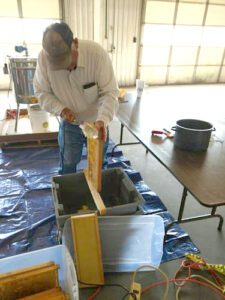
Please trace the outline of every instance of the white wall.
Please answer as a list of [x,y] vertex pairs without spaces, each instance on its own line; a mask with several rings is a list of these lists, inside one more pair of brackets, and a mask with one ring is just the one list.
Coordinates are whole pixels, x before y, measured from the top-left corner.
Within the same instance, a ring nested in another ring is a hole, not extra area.
[[3,67],[5,63],[8,63],[8,56],[21,56],[25,55],[25,51],[19,55],[14,49],[16,45],[22,45],[26,42],[29,51],[29,55],[36,57],[40,51],[43,32],[46,27],[50,24],[61,19],[61,0],[21,0],[21,2],[16,0],[4,1],[6,0],[0,0],[0,76],[0,89],[9,89],[9,75],[3,74]]
[[118,82],[120,86],[125,86],[134,85],[137,74],[136,74],[138,59],[140,22],[142,5],[142,0],[65,0],[65,20],[71,27],[75,36],[81,39],[88,39],[97,41],[107,50],[111,57]]

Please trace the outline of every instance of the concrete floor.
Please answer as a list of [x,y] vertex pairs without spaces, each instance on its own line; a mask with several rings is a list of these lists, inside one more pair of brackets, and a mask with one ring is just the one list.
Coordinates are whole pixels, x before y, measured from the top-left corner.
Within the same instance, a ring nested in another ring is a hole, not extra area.
[[[145,148],[141,145],[133,145],[129,146],[121,146],[121,149],[126,157],[131,161],[133,168],[140,172],[145,182],[152,190],[156,192],[173,216],[177,218],[182,192],[182,185],[150,154],[145,154]],[[183,224],[181,225],[188,233],[193,241],[200,250],[200,254],[208,263],[225,264],[225,226],[221,231],[217,231],[218,221],[217,217]],[[184,96],[188,97],[188,93],[194,92],[198,98],[200,94],[204,97],[211,97],[213,94],[224,99],[223,109],[217,108],[219,114],[225,118],[225,87],[221,85],[193,86],[178,87],[180,93],[182,88]],[[190,284],[182,290],[179,299],[197,299],[206,300],[223,299],[206,288],[198,288],[195,284]],[[210,213],[210,209],[202,206],[190,195],[188,195],[186,203],[184,217],[200,215],[206,213]],[[161,265],[160,268],[165,271],[170,278],[172,278],[180,264],[182,260],[175,260]],[[119,142],[120,123],[115,119],[110,126],[111,129],[110,134],[115,143]],[[162,294],[163,288],[157,287],[140,299],[162,299]],[[179,96],[175,87],[166,90],[166,87],[162,87],[162,92],[165,91],[168,97]],[[136,141],[132,136],[125,128],[124,133],[124,142]],[[168,300],[176,299],[173,285],[171,283]],[[225,218],[225,207],[220,207],[217,211]],[[154,278],[159,276],[152,273],[150,282],[154,282]],[[100,297],[96,299],[104,299]],[[110,300],[114,298],[106,298]]]
[[[155,191],[166,206],[169,212],[176,218],[178,213],[182,191],[183,190],[181,184],[150,154],[146,154],[145,149],[142,145],[133,145],[129,146],[119,146],[123,152],[124,156],[130,160],[133,168],[140,172],[145,183],[154,191]],[[224,226],[221,232],[217,230],[218,222],[218,218],[214,218],[182,224],[181,224],[196,245],[200,250],[200,254],[207,262],[215,264],[225,264],[225,231]],[[178,299],[183,300],[215,300],[224,299],[209,289],[198,285],[194,283],[188,283],[181,291],[178,298],[176,299],[176,289],[173,283],[171,283],[167,300],[173,300]],[[199,215],[210,212],[210,210],[202,206],[190,195],[188,195],[185,210],[184,217]],[[124,291],[118,287],[105,287],[95,299],[103,300],[118,300],[123,299]],[[144,287],[155,282],[163,280],[159,273],[154,272],[142,272],[137,275],[137,280]],[[116,275],[114,274],[108,274],[104,277],[107,283],[120,283],[127,287],[130,286],[132,274],[121,273]],[[160,265],[160,269],[167,274],[169,278],[173,278],[183,259],[177,259]],[[165,285],[154,288],[142,295],[141,300],[159,300],[163,299],[163,294]],[[110,125],[110,136],[115,143],[119,143],[120,125],[119,121],[116,118]],[[132,135],[125,129],[124,132],[124,142],[132,142],[136,141]],[[87,299],[87,295],[91,295],[91,290],[83,290],[80,292],[81,300]],[[222,207],[217,210],[225,219],[225,208]],[[182,273],[184,277],[187,274]]]
[[[145,182],[152,190],[156,192],[173,216],[177,217],[182,191],[182,187],[176,179],[150,154],[146,154],[143,146],[139,145],[120,147],[124,154],[130,161],[134,169],[140,172]],[[188,233],[193,241],[200,250],[200,255],[210,263],[225,264],[225,231],[224,227],[220,233],[217,229],[218,220],[216,218],[187,223],[181,225]],[[195,284],[190,283],[182,288],[179,299],[184,300],[188,299],[195,300],[217,300],[222,298],[206,288],[199,287]],[[187,89],[191,95],[194,87],[194,92],[195,96],[208,97],[216,96],[225,99],[225,87],[222,85],[202,85],[200,86],[190,86],[184,87],[185,90],[183,94],[188,98]],[[188,195],[184,217],[201,214],[209,211],[209,209],[200,206],[196,200],[190,195]],[[123,299],[124,291],[117,287],[105,287],[95,299],[114,300]],[[128,288],[131,281],[131,274],[108,274],[106,277],[106,282],[125,284]],[[145,286],[156,281],[161,279],[159,274],[155,272],[146,273],[138,274],[137,280]],[[180,259],[162,264],[160,267],[170,278],[174,277],[175,273],[181,262]],[[162,299],[164,286],[162,287],[157,287],[142,296],[141,299],[148,299],[157,300]],[[110,136],[115,143],[119,142],[120,124],[116,118],[110,125]],[[168,98],[175,96],[175,87],[165,90],[167,87],[161,87],[162,94],[166,94]],[[171,283],[169,293],[168,300],[176,299],[174,285]],[[129,132],[125,130],[124,140],[129,141],[135,141]],[[87,295],[90,295],[91,291],[83,290],[80,295],[80,299],[87,299]],[[225,104],[222,109],[218,108],[218,114],[225,116]],[[220,207],[218,212],[225,217],[225,207]],[[0,93],[1,98],[0,105],[4,102],[3,93]]]

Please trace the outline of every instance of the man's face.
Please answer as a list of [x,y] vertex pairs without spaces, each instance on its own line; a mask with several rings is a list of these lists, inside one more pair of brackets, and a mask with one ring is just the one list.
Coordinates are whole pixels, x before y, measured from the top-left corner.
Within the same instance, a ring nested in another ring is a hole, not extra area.
[[79,39],[75,38],[72,43],[71,48],[71,63],[68,68],[68,70],[74,70],[76,68],[78,59],[78,40]]

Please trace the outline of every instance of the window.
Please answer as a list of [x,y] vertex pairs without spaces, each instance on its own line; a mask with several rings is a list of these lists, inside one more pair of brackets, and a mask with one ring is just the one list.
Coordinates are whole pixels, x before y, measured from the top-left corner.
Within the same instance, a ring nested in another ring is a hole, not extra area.
[[3,73],[4,64],[8,62],[8,56],[25,55],[25,51],[19,53],[15,51],[15,46],[27,46],[29,55],[36,58],[41,48],[42,35],[45,28],[52,23],[61,20],[61,8],[59,0],[20,0],[22,1],[12,0],[7,1],[3,0],[0,0],[0,29],[1,27],[0,36],[0,89],[9,89],[9,76]]
[[174,0],[166,0],[162,1],[154,0],[145,0],[146,7],[142,29],[141,45],[139,69],[140,76],[149,84],[164,84],[210,82],[224,82],[225,33],[225,0],[210,0],[209,3],[205,0],[181,0],[178,2]]

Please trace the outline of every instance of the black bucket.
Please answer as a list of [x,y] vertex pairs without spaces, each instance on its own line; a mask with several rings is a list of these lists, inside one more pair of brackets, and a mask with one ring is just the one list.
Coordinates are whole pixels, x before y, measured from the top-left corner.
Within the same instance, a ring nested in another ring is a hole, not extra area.
[[174,142],[175,147],[176,147],[183,150],[196,151],[203,151],[207,150],[209,143],[212,131],[215,131],[215,129],[211,123],[205,121],[194,119],[181,119],[176,122],[176,126],[173,126],[171,129],[175,131]]

